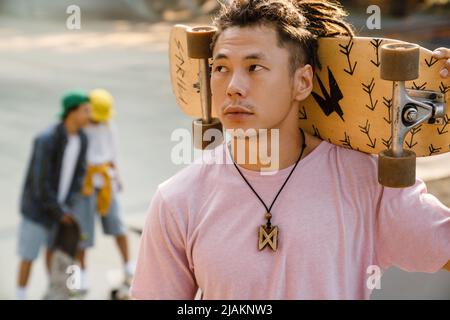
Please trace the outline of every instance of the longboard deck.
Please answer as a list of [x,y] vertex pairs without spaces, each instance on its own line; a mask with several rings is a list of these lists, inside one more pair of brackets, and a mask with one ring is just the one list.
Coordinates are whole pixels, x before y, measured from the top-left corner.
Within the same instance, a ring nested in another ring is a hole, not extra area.
[[[391,131],[392,82],[380,79],[380,46],[387,43],[401,43],[402,41],[380,38],[356,37],[352,39],[345,37],[320,39],[318,53],[322,68],[315,72],[313,92],[299,107],[299,127],[321,139],[337,145],[367,153],[377,154],[392,144]],[[445,94],[446,104],[446,115],[442,124],[434,124],[422,123],[407,134],[405,139],[404,148],[413,150],[418,157],[450,152],[450,79],[443,79],[438,76],[444,62],[432,58],[431,51],[421,47],[420,52],[419,78],[413,81],[406,81],[406,87],[411,89],[435,91]],[[185,114],[197,118],[201,117],[201,111],[198,74],[199,70],[198,61],[187,57],[186,26],[177,25],[172,28],[169,46],[169,54],[172,88],[178,105]]]

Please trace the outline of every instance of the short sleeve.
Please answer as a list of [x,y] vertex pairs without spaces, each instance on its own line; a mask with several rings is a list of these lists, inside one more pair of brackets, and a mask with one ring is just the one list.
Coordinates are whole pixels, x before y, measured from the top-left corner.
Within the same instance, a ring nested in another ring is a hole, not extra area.
[[392,265],[409,272],[435,272],[442,268],[450,259],[450,210],[435,197],[427,192],[425,183],[417,178],[415,185],[410,187],[397,189],[385,187],[383,188],[377,215],[376,248],[378,260],[381,268],[385,269]]
[[167,206],[159,190],[158,189],[151,203],[140,242],[135,274],[133,280],[131,291],[131,296],[136,299],[194,299],[197,287],[193,271],[189,266],[185,248],[186,240],[186,227],[181,219],[177,219]]

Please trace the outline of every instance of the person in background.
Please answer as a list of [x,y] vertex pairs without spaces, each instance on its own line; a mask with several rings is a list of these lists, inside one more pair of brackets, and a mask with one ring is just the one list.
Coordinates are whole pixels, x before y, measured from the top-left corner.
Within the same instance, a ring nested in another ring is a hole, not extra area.
[[86,249],[94,246],[95,215],[100,216],[104,234],[114,236],[124,265],[125,281],[130,282],[134,269],[133,264],[129,258],[128,242],[125,227],[122,221],[118,193],[123,189],[117,165],[117,129],[112,119],[115,114],[112,95],[108,91],[101,89],[97,89],[90,92],[91,110],[90,124],[85,129],[89,143],[87,154],[87,170],[82,189],[82,195],[75,204],[75,215],[81,228],[82,238],[78,255],[81,268],[81,284],[80,293],[84,294],[89,290],[88,275],[86,268]]
[[31,158],[27,171],[21,199],[21,210],[22,219],[19,230],[18,253],[20,260],[18,273],[16,299],[27,299],[27,286],[33,262],[37,257],[41,247],[47,246],[46,264],[49,272],[51,258],[52,236],[58,223],[69,225],[74,223],[72,207],[75,200],[76,194],[80,192],[85,172],[85,162],[87,147],[87,138],[81,129],[89,123],[89,98],[87,94],[81,91],[72,91],[65,94],[62,99],[62,109],[59,122],[38,134],[33,143]]

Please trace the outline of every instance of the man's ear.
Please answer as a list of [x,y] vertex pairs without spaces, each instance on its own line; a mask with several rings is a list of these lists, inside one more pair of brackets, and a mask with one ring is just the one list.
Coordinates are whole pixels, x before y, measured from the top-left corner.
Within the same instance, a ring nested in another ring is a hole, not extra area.
[[313,70],[310,64],[305,65],[297,68],[294,74],[293,79],[293,96],[294,100],[298,101],[302,101],[306,99],[310,94],[312,90],[313,84]]

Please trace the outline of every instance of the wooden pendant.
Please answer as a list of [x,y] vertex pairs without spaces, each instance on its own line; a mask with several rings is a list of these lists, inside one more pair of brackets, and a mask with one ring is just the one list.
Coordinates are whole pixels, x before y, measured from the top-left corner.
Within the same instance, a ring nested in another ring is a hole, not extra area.
[[260,251],[264,249],[268,244],[274,252],[275,251],[277,250],[278,241],[277,243],[278,231],[278,227],[276,226],[271,226],[269,229],[266,225],[261,225],[259,229],[259,235],[258,248]]

